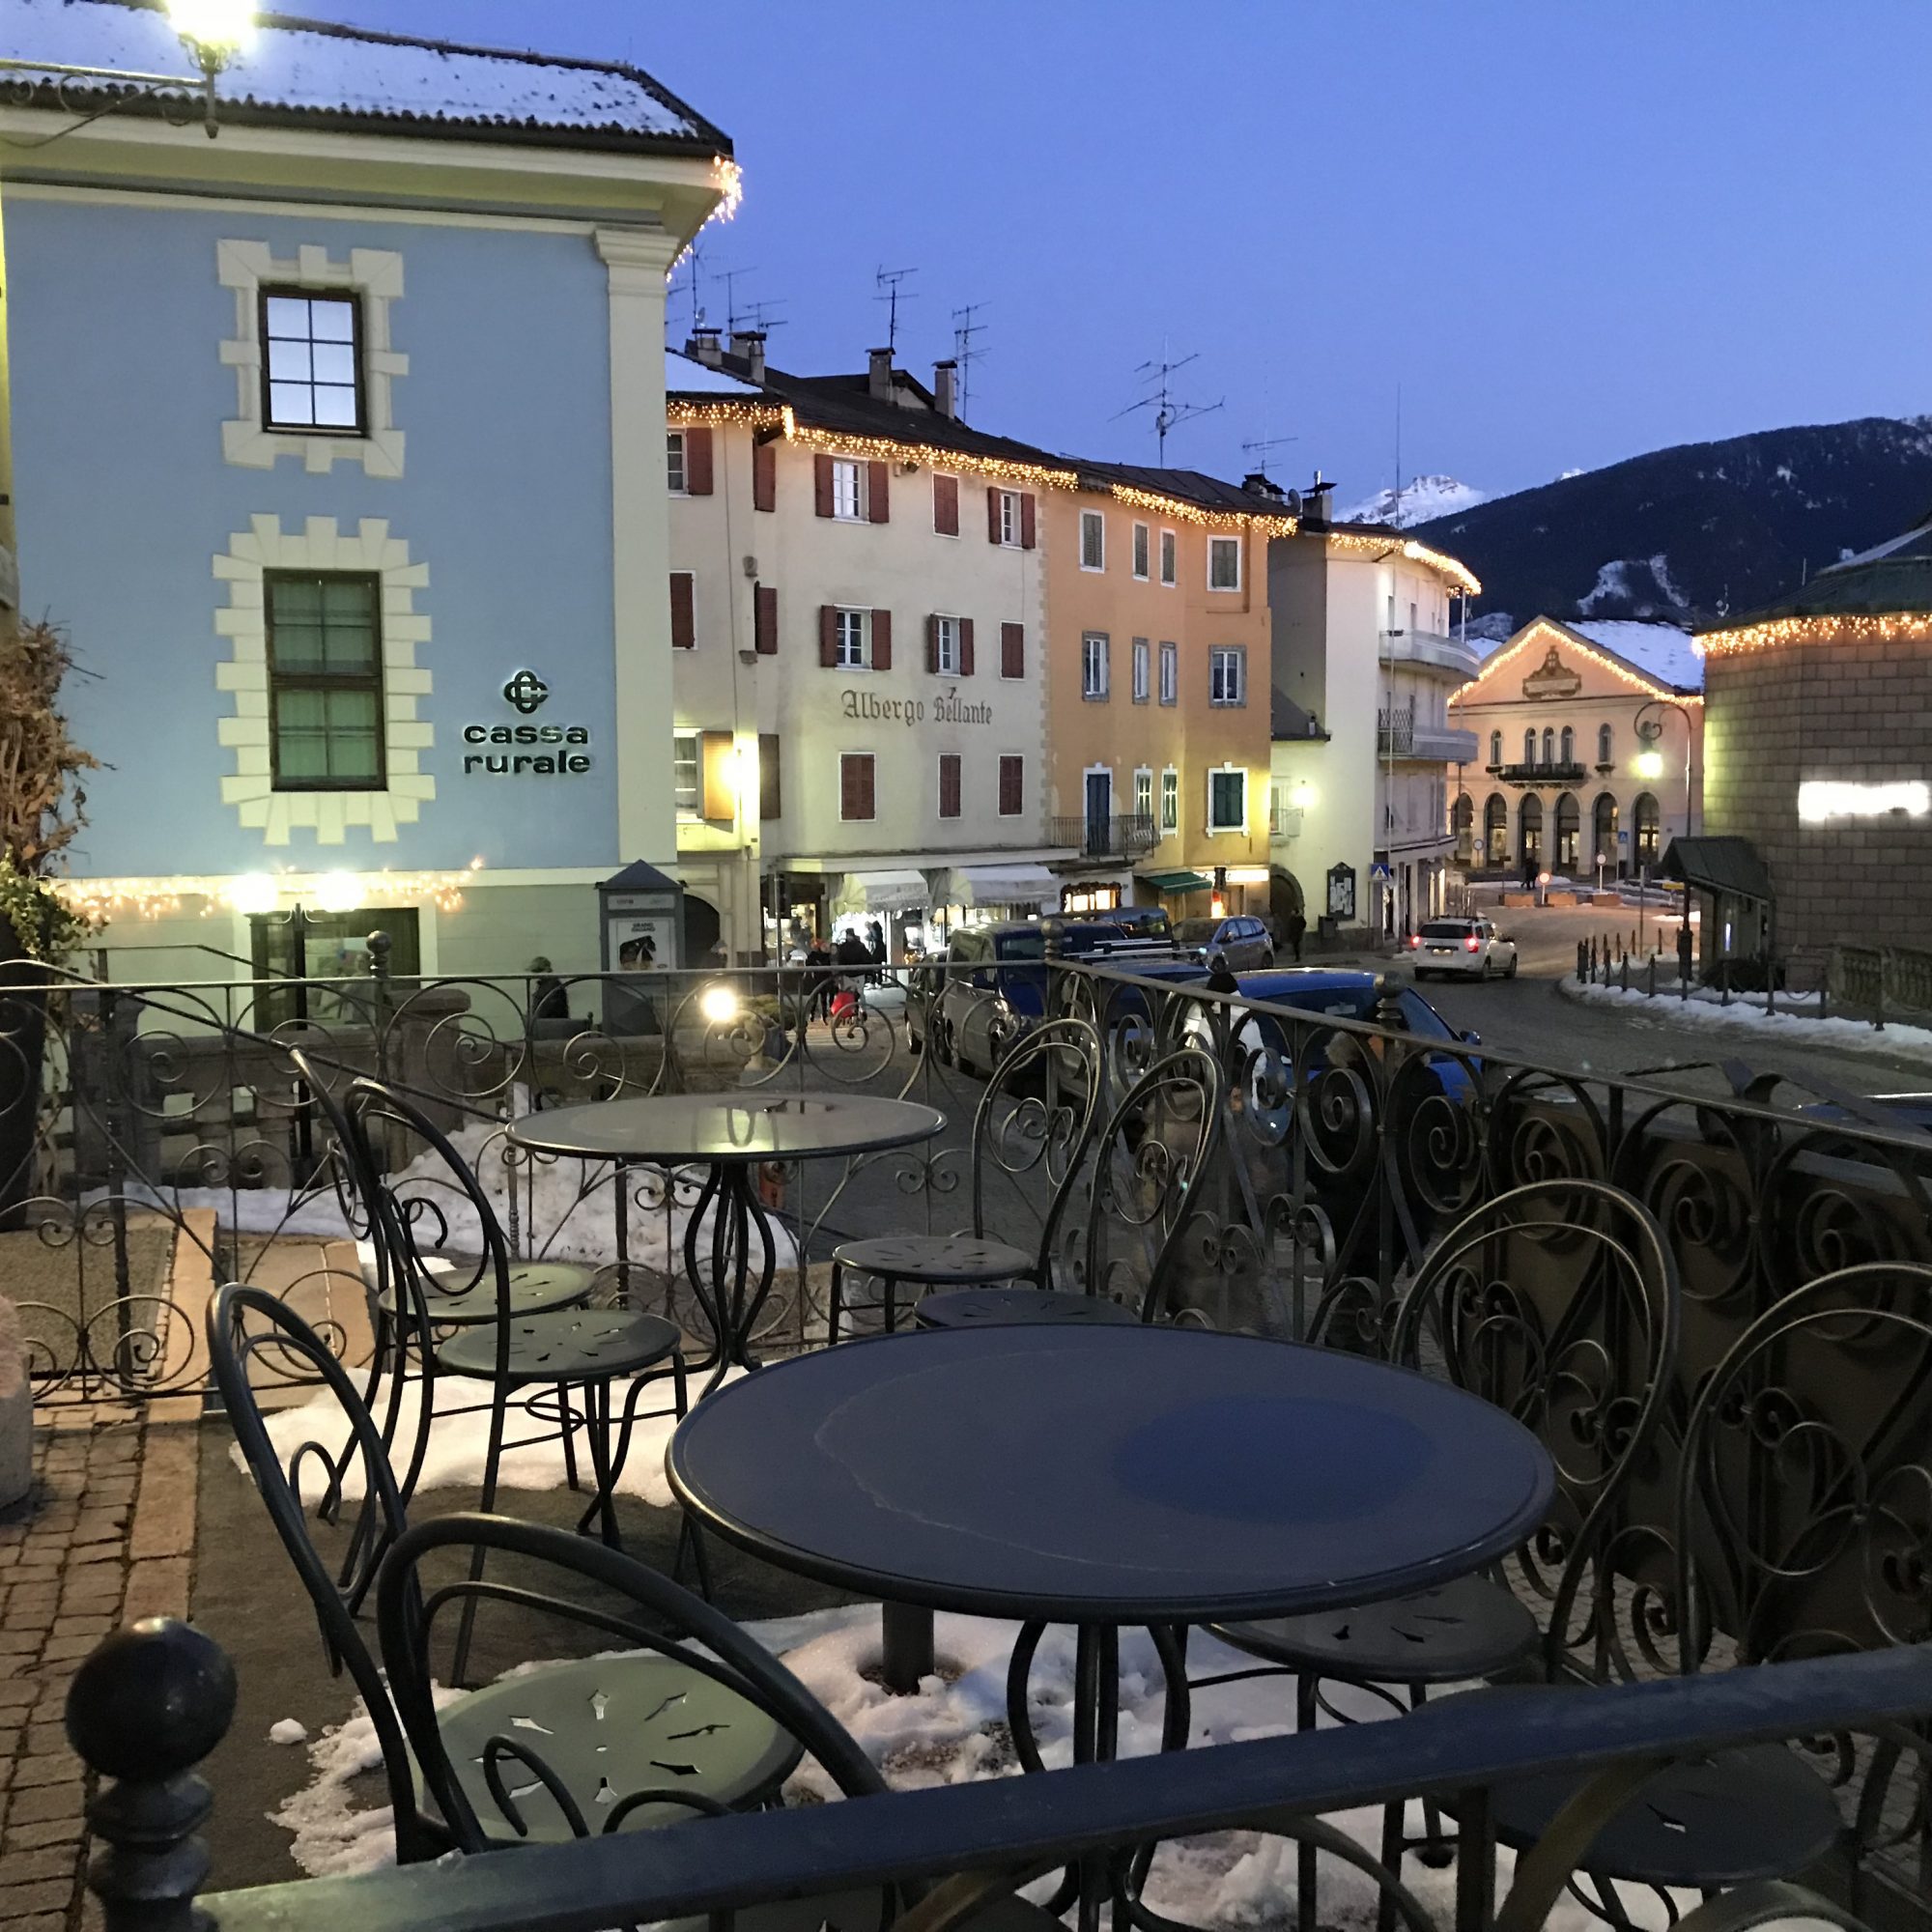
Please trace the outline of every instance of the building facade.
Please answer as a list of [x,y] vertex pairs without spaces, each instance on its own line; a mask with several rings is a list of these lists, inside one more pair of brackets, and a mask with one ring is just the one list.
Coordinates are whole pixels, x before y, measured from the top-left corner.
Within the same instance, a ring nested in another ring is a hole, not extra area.
[[1467,870],[1527,879],[1545,871],[1580,882],[1655,873],[1669,839],[1702,828],[1703,666],[1687,630],[1666,623],[1540,618],[1491,647],[1479,674],[1449,700],[1452,720],[1475,737],[1469,759],[1457,769],[1449,820],[1458,865]]
[[[25,608],[64,626],[83,673],[68,694],[75,736],[104,763],[88,787],[91,823],[71,854],[76,894],[109,920],[105,944],[149,946],[149,970],[172,977],[286,969],[293,948],[312,972],[349,967],[372,925],[390,932],[396,971],[514,970],[539,951],[567,970],[599,964],[595,882],[628,860],[674,861],[673,777],[661,743],[671,701],[662,361],[665,276],[680,249],[736,185],[726,138],[635,69],[272,23],[222,77],[219,139],[131,104],[9,158],[6,185],[14,437]],[[6,54],[164,72],[183,59],[161,12],[28,0],[8,10]],[[70,128],[72,86],[0,114],[17,140]]]

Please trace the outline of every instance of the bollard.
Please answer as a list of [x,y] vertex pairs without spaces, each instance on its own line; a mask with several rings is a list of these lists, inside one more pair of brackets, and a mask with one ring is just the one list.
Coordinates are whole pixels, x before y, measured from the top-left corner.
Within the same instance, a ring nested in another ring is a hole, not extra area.
[[1646,998],[1655,999],[1656,993],[1657,954],[1653,952],[1647,960],[1647,976]]
[[1620,957],[1620,989],[1628,993],[1630,987],[1629,954],[1626,951]]

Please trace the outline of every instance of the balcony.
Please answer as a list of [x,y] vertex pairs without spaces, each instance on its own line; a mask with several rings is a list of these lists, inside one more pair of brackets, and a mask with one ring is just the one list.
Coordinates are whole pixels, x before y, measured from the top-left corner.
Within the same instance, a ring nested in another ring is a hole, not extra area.
[[1379,657],[1383,663],[1409,664],[1453,672],[1461,681],[1475,678],[1482,662],[1475,647],[1449,634],[1416,629],[1383,631],[1379,636]]
[[1392,714],[1384,709],[1378,714],[1377,756],[1447,764],[1473,763],[1478,753],[1478,739],[1473,731],[1416,723],[1412,711],[1403,710]]
[[1128,813],[1104,816],[1058,815],[1048,820],[1048,844],[1075,848],[1086,859],[1134,860],[1150,852],[1157,841],[1156,824],[1152,814]]
[[1303,826],[1304,807],[1283,805],[1275,808],[1270,811],[1269,832],[1271,840],[1284,841],[1299,838]]
[[1566,762],[1518,763],[1486,767],[1492,775],[1510,784],[1533,786],[1566,785],[1583,781],[1588,768],[1581,762],[1574,759]]

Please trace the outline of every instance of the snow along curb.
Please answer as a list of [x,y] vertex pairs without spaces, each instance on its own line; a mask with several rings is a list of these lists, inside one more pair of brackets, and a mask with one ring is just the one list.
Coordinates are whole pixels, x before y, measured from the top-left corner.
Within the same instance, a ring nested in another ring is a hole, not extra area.
[[1932,1029],[1888,1022],[1882,1033],[1864,1021],[1836,1016],[1821,1018],[1778,1012],[1768,1015],[1761,1005],[1718,1006],[1693,998],[1687,1001],[1666,993],[1651,997],[1637,990],[1593,984],[1580,985],[1566,976],[1553,983],[1559,997],[1576,1003],[1643,1012],[1660,1023],[1771,1039],[1795,1045],[1820,1045],[1890,1061],[1907,1060],[1932,1065]]

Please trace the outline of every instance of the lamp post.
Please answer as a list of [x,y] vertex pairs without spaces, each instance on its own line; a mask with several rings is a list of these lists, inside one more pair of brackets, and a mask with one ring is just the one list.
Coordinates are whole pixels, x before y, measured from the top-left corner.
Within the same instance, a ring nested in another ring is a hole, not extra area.
[[[1636,776],[1652,783],[1662,778],[1665,768],[1662,753],[1658,748],[1663,729],[1662,712],[1674,711],[1684,723],[1686,736],[1685,758],[1685,838],[1691,837],[1693,803],[1692,753],[1694,743],[1694,723],[1687,707],[1675,700],[1653,697],[1637,708],[1634,723],[1641,747],[1633,764]],[[1688,940],[1690,903],[1690,886],[1687,877],[1684,883],[1681,935]],[[1640,873],[1639,926],[1640,935],[1645,902],[1644,882]],[[1685,947],[1680,940],[1680,958]]]

